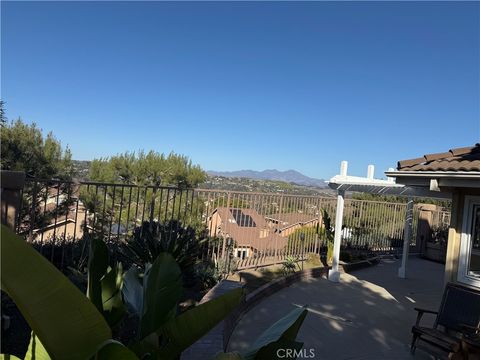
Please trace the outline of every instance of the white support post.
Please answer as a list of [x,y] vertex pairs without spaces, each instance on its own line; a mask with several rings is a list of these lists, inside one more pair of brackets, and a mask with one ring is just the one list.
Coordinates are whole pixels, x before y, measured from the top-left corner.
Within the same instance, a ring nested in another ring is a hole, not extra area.
[[337,203],[335,223],[334,241],[333,254],[332,268],[329,272],[328,277],[329,280],[335,282],[340,282],[339,261],[341,243],[342,229],[343,218],[344,202],[345,190],[338,190]]
[[374,165],[368,165],[367,172],[367,177],[369,180],[373,180],[374,178]]
[[341,164],[340,174],[342,177],[346,177],[347,176],[348,162],[346,161],[342,161]]
[[[340,251],[342,231],[343,216],[344,206],[344,202],[345,190],[338,189],[337,202],[335,223],[334,242],[333,253],[332,268],[328,274],[328,279],[333,282],[340,282],[339,261]],[[339,175],[346,177],[348,164],[346,161],[342,161],[341,166],[341,174]]]
[[402,263],[401,267],[398,270],[398,277],[402,278],[406,278],[408,257],[409,253],[410,241],[412,233],[413,217],[413,211],[414,203],[413,198],[409,197],[408,200],[406,211],[405,221],[404,228],[403,244]]

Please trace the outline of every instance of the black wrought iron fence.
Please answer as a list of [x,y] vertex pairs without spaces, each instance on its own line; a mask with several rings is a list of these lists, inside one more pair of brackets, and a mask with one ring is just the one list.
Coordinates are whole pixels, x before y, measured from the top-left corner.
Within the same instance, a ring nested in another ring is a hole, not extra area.
[[[336,199],[332,197],[309,196],[182,188],[167,186],[145,186],[126,184],[94,182],[73,182],[50,180],[28,179],[22,192],[22,202],[17,215],[16,230],[43,254],[58,266],[81,266],[85,264],[88,250],[85,234],[95,234],[102,237],[114,248],[131,237],[135,229],[146,221],[172,225],[170,230],[172,234],[178,231],[178,226],[189,226],[194,228],[201,239],[200,258],[217,262],[223,268],[238,269],[261,266],[283,262],[287,257],[304,258],[309,254],[325,253],[333,239],[333,226],[335,222]],[[342,248],[355,252],[383,254],[390,253],[399,253],[402,246],[406,204],[398,203],[346,199],[345,204],[342,234]],[[410,242],[415,245],[414,235]]]
[[[329,243],[333,242],[336,207],[336,199],[331,197],[288,195],[196,189],[195,194],[204,205],[203,218],[212,238],[218,239],[210,249],[210,256],[222,259],[233,258],[238,268],[244,268],[283,262],[287,257],[304,258],[310,253],[327,253]],[[342,249],[355,254],[399,254],[403,245],[403,236],[406,207],[406,203],[396,203],[347,199],[345,204],[342,234]],[[416,244],[413,236],[409,243]]]
[[175,223],[171,220],[176,220],[185,226],[197,223],[192,217],[194,190],[167,186],[139,186],[135,185],[93,182],[73,182],[54,180],[27,179],[21,195],[21,204],[17,215],[16,230],[30,242],[43,254],[57,265],[62,266],[66,263],[83,264],[86,253],[85,233],[99,235],[114,246],[116,242],[123,241],[132,234],[134,229],[146,221],[153,221]]

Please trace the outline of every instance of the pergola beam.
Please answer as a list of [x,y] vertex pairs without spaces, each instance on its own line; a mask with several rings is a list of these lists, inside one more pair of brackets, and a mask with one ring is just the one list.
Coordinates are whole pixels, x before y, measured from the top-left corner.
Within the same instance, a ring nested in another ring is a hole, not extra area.
[[[332,269],[329,272],[329,280],[336,282],[340,281],[339,264],[343,218],[344,200],[346,191],[371,193],[371,194],[404,196],[408,197],[407,209],[405,219],[402,264],[397,275],[402,278],[406,278],[408,257],[411,235],[412,237],[413,210],[413,197],[426,197],[444,199],[450,199],[450,194],[430,190],[425,188],[408,186],[396,183],[391,177],[386,180],[374,179],[374,169],[373,165],[369,165],[366,179],[363,177],[347,176],[347,171],[348,163],[342,160],[340,174],[331,178],[328,184],[330,188],[337,190],[337,207],[336,212]],[[393,169],[389,169],[385,174],[389,175],[393,173]]]

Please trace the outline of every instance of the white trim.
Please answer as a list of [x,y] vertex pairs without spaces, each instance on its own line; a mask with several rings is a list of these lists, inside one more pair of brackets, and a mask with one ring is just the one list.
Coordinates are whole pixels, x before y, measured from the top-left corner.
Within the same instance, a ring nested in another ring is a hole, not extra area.
[[446,199],[451,199],[451,194],[438,191],[431,191],[429,188],[429,183],[423,183],[427,180],[422,179],[421,184],[408,184],[411,185],[420,185],[418,186],[407,186],[400,181],[396,183],[394,177],[401,172],[388,171],[384,173],[388,176],[387,180],[379,179],[374,179],[373,165],[369,165],[367,178],[363,177],[347,175],[347,162],[342,160],[341,173],[331,178],[327,183],[330,188],[339,191],[339,190],[355,192],[363,192],[384,195],[391,195],[411,197],[426,197]]
[[480,196],[465,196],[465,200],[462,225],[461,242],[460,246],[459,261],[457,276],[457,281],[477,287],[480,287],[480,276],[468,274],[467,267],[468,266],[471,253],[472,244],[471,243],[471,231],[473,216],[473,209],[475,205],[480,205]]
[[386,176],[395,178],[400,177],[411,177],[434,178],[442,178],[446,177],[451,178],[465,178],[478,179],[480,176],[480,172],[476,171],[402,171],[385,171]]

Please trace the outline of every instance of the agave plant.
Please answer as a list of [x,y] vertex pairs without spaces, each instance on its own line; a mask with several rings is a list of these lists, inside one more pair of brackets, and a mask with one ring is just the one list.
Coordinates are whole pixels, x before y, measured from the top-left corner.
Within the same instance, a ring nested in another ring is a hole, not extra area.
[[132,237],[124,244],[120,248],[120,253],[124,260],[132,263],[140,267],[153,263],[160,253],[170,253],[181,268],[185,285],[191,285],[195,274],[195,265],[199,259],[200,249],[202,243],[202,239],[198,239],[195,229],[189,226],[185,227],[178,220],[173,220],[163,223],[154,221],[150,222],[145,221],[142,225],[136,228]]
[[294,273],[298,267],[299,271],[301,269],[298,264],[299,259],[296,258],[292,256],[287,256],[282,266],[282,270],[285,275],[288,275]]

